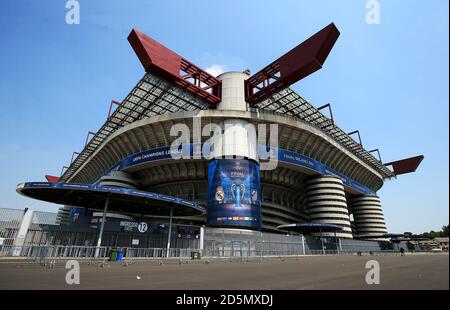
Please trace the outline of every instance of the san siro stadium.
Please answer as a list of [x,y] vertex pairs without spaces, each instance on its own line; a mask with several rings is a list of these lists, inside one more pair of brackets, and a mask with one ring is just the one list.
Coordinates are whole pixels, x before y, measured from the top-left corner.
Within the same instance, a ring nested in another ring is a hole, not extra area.
[[[333,22],[253,75],[248,69],[242,72],[226,72],[216,77],[134,28],[128,36],[128,40],[146,72],[123,101],[111,101],[108,117],[96,132],[89,132],[83,151],[72,154],[72,160],[59,177],[47,175],[47,182],[27,182],[18,185],[17,192],[29,197],[62,205],[53,223],[39,228],[47,233],[46,245],[90,246],[102,249],[118,247],[133,249],[162,249],[160,255],[174,255],[184,249],[203,251],[203,255],[258,255],[263,253],[331,251],[361,248],[380,249],[392,248],[382,209],[382,201],[377,193],[385,181],[416,170],[423,158],[419,156],[383,163],[378,149],[366,150],[362,144],[359,131],[343,132],[334,121],[330,103],[316,107],[290,88],[292,84],[321,69],[340,33]],[[16,246],[43,244],[25,235]]]

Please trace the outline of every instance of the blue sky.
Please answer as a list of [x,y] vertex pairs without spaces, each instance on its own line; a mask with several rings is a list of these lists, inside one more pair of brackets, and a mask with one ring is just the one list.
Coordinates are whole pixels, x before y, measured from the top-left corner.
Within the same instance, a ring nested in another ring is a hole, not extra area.
[[16,183],[43,180],[45,174],[59,175],[62,166],[68,164],[73,151],[81,150],[87,131],[96,131],[105,120],[110,99],[122,100],[144,73],[126,38],[132,27],[136,27],[203,68],[218,64],[226,70],[242,70],[249,68],[255,72],[331,22],[335,23],[341,34],[323,69],[295,84],[294,89],[316,106],[331,102],[336,122],[345,131],[360,130],[365,148],[379,148],[384,162],[421,154],[426,157],[416,173],[404,175],[386,183],[380,192],[389,232],[437,230],[448,223],[449,211],[449,97],[448,0],[417,1],[405,0],[388,1],[380,0],[380,25],[370,25],[365,22],[366,0],[326,1],[106,1],[80,0],[80,25],[65,24],[65,0],[28,1],[0,1],[0,207],[21,208],[56,211],[57,206],[19,196],[15,191]]

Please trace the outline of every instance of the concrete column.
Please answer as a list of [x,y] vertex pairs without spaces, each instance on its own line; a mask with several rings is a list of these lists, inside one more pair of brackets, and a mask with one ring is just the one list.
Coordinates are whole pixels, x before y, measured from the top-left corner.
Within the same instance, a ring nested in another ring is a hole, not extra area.
[[201,226],[200,229],[200,236],[199,245],[199,249],[202,250],[204,249],[204,228],[205,230],[204,226]]
[[[334,176],[317,176],[306,181],[307,210],[312,223],[333,224],[343,226],[343,230],[337,233],[337,237],[344,238],[353,238],[351,228],[350,221],[345,194],[342,180],[338,177]],[[333,237],[334,233],[324,233],[324,236]]]
[[387,233],[387,229],[379,197],[375,195],[364,195],[362,196],[357,196],[350,199],[350,203],[352,208],[354,222],[358,236],[368,236],[372,235],[377,236],[382,235]]
[[301,236],[302,243],[302,247],[303,255],[306,255],[305,248],[305,241],[303,233]]
[[95,253],[95,257],[98,257],[102,240],[103,232],[106,219],[106,215],[108,207],[109,201],[109,197],[106,198],[106,199],[102,217],[102,221],[101,224],[98,238],[97,243],[97,247]]
[[[245,224],[240,223],[236,224],[231,221],[218,223],[217,218],[222,215],[228,216],[232,213],[244,217],[249,217],[258,211],[254,208],[259,207],[260,199],[259,166],[253,162],[259,163],[256,129],[254,125],[246,119],[236,117],[224,119],[220,124],[221,133],[214,142],[214,147],[211,151],[211,157],[218,161],[218,165],[222,161],[231,167],[234,160],[236,168],[228,168],[246,174],[245,167],[241,167],[238,158],[248,162],[244,163],[253,169],[252,175],[240,178],[243,183],[234,184],[228,184],[226,189],[222,189],[229,197],[233,194],[236,208],[230,211],[224,208],[222,213],[216,207],[216,200],[207,200],[213,205],[208,205],[207,216],[208,225],[225,227],[250,226],[254,229],[260,229],[259,215],[257,223],[253,223],[247,219]],[[248,74],[237,72],[228,72],[220,75],[217,78],[222,81],[222,98],[221,102],[217,107],[218,110],[229,110],[247,112],[247,104],[245,100],[245,80],[249,77]],[[208,193],[219,191],[219,186],[222,186],[224,177],[215,170],[213,172],[216,178],[214,182],[207,185],[214,188],[208,188]],[[252,200],[252,210],[239,210],[240,204],[243,195],[258,197]],[[208,168],[209,170],[210,164],[215,161],[210,161]],[[208,179],[212,176],[208,173]],[[249,192],[246,195],[243,191]],[[247,113],[242,113],[243,117]]]
[[217,77],[222,83],[222,97],[220,102],[217,107],[218,110],[236,110],[247,111],[247,104],[245,101],[245,89],[244,84],[245,80],[249,78],[248,74],[240,72],[227,72],[222,74]]
[[169,227],[168,235],[167,248],[167,253],[166,257],[169,257],[170,253],[170,248],[172,232],[172,228],[173,210],[173,206],[170,210]]
[[28,232],[29,227],[32,222],[33,217],[34,213],[33,210],[27,209],[25,209],[24,215],[23,215],[19,229],[18,233],[14,241],[14,245],[15,247],[13,251],[12,256],[20,256],[21,251],[25,241],[26,236]]
[[[222,146],[221,150],[214,150],[214,157],[221,156],[225,156],[229,157],[236,156],[244,157],[258,161],[257,146],[256,131],[253,125],[250,125],[248,121],[241,119],[225,119],[221,125],[223,132],[221,144]],[[245,81],[249,76],[247,74],[239,72],[226,72],[217,77],[222,83],[222,99],[217,108],[219,110],[232,110],[247,111],[247,104],[245,100],[245,89],[244,85]]]

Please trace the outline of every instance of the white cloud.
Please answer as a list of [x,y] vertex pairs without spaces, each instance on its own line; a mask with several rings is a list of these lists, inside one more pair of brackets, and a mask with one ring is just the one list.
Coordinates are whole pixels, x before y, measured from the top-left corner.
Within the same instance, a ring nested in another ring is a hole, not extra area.
[[215,77],[216,77],[221,74],[225,72],[225,66],[224,66],[217,64],[213,64],[205,69],[205,71],[214,76]]

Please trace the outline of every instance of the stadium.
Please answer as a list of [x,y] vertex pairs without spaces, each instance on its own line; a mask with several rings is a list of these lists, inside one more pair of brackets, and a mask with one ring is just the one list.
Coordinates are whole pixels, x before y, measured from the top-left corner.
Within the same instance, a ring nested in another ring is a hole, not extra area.
[[[198,249],[215,256],[238,249],[241,256],[244,242],[246,254],[264,251],[299,251],[305,254],[305,239],[309,249],[343,250],[346,244],[378,248],[389,243],[389,236],[383,213],[382,202],[377,193],[386,181],[416,170],[423,159],[423,155],[383,163],[378,149],[368,150],[364,149],[358,130],[346,133],[335,124],[330,103],[316,107],[289,87],[323,67],[339,35],[338,28],[332,23],[253,75],[248,69],[242,72],[228,72],[213,76],[135,28],[130,32],[128,40],[146,72],[123,101],[111,101],[108,117],[97,132],[88,132],[84,149],[73,154],[71,162],[58,177],[47,175],[47,182],[27,182],[18,185],[17,192],[25,196],[62,205],[53,228],[42,228],[54,233],[52,244],[80,246],[147,248],[167,248],[167,255],[173,255],[172,249]],[[23,239],[20,244],[38,244],[36,240]],[[290,240],[290,234],[303,237]]]

